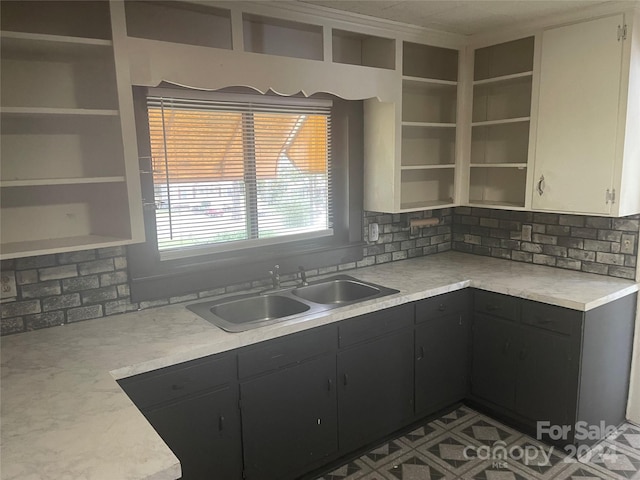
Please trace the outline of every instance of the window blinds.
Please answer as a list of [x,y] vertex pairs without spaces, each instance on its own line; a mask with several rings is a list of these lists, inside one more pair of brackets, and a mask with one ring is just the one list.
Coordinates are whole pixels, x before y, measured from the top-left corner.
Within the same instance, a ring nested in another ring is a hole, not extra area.
[[185,256],[203,248],[219,251],[331,234],[330,154],[331,150],[330,102],[235,95],[214,95],[207,97],[168,95],[149,95],[147,101],[156,210],[158,245],[162,258]]

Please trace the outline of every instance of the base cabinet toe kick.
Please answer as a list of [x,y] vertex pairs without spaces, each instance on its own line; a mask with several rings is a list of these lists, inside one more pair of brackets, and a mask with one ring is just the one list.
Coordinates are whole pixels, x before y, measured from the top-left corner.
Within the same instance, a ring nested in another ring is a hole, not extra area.
[[628,393],[636,302],[636,293],[584,312],[471,288],[465,289],[390,308],[120,380],[120,385],[180,460],[184,479],[267,480],[311,478],[337,462],[462,401],[540,440],[575,451],[576,446],[595,443],[624,421]]

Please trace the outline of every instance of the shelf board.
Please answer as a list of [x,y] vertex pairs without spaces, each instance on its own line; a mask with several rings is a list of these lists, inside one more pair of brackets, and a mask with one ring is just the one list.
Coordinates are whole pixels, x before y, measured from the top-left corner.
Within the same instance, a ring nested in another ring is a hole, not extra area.
[[20,258],[26,256],[30,256],[73,251],[84,249],[101,248],[132,243],[131,238],[124,238],[96,235],[86,235],[84,236],[78,236],[8,243],[0,244],[0,259]]
[[489,207],[493,208],[502,209],[525,210],[525,206],[520,203],[508,202],[496,201],[492,201],[470,200],[467,205],[474,207],[480,207],[484,208]]
[[455,81],[427,78],[411,76],[403,76],[402,80],[410,83],[430,85],[453,86],[457,86],[459,82]]
[[422,170],[445,169],[451,169],[455,168],[455,164],[436,164],[434,165],[411,165],[401,166],[401,170],[405,171],[412,170]]
[[36,42],[46,42],[64,44],[69,44],[112,47],[112,41],[103,39],[57,35],[10,31],[0,31],[0,37],[3,41],[2,47],[5,48],[8,43],[7,41],[11,40],[11,47],[17,43],[13,41]]
[[526,163],[473,163],[469,165],[472,168],[519,168],[517,169],[527,168],[528,164]]
[[521,123],[530,121],[530,117],[528,116],[526,117],[519,117],[506,119],[492,120],[482,121],[476,122],[472,122],[472,127],[481,126],[487,126],[504,124],[515,123]]
[[507,82],[517,80],[522,78],[531,77],[533,76],[533,71],[527,71],[518,73],[495,77],[479,80],[474,81],[473,84],[474,86],[481,85],[485,85],[499,83]]
[[85,184],[112,183],[125,182],[125,176],[114,176],[112,177],[96,177],[74,178],[61,178],[39,179],[7,180],[0,181],[0,187],[6,188],[11,187],[48,186],[57,185],[72,185]]
[[456,123],[450,123],[428,122],[417,122],[401,121],[402,126],[413,127],[417,127],[440,128],[454,128],[457,126]]
[[3,115],[20,115],[43,116],[55,115],[74,116],[119,116],[119,111],[115,109],[95,109],[73,108],[45,107],[3,107],[0,111]]
[[440,200],[432,201],[418,202],[404,203],[400,205],[399,213],[417,211],[434,208],[444,208],[453,207],[457,205],[449,199],[447,200]]

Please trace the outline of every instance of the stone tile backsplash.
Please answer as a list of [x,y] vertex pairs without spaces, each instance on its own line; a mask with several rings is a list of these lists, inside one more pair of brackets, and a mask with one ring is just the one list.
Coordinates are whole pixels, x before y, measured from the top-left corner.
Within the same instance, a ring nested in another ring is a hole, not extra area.
[[[630,279],[635,278],[640,226],[640,215],[622,218],[611,218],[458,207],[450,209],[404,214],[364,212],[364,257],[360,262],[329,266],[307,272],[310,277],[454,250],[524,262]],[[1,269],[4,275],[15,277],[15,296],[4,300],[1,307],[1,335],[17,333],[181,302],[264,288],[269,283],[266,279],[163,299],[132,303],[130,296],[125,246],[2,261]],[[410,231],[407,224],[410,219],[436,217],[441,220],[438,225]],[[368,232],[370,223],[379,223],[379,239],[374,242],[369,241]],[[296,276],[284,275],[282,281],[293,285]]]
[[[235,285],[158,300],[132,303],[130,296],[125,246],[2,261],[0,268],[5,275],[14,275],[16,284],[16,296],[4,300],[0,308],[1,315],[0,334],[5,335],[55,326],[132,311],[255,289],[263,289],[269,280],[263,280]],[[380,234],[379,240],[364,247],[364,256],[361,262],[330,266],[306,272],[310,277],[441,252],[451,248],[451,208],[435,212],[419,212],[410,216],[420,218],[434,216],[442,218],[440,225],[419,230],[413,235],[406,226],[407,215],[394,215],[366,212],[364,220],[364,237],[367,241],[368,224],[375,222],[379,224]],[[295,276],[282,276],[283,283],[295,281]]]
[[620,218],[597,217],[464,207],[456,207],[453,216],[453,250],[494,257],[628,279],[635,279],[640,225],[640,215]]

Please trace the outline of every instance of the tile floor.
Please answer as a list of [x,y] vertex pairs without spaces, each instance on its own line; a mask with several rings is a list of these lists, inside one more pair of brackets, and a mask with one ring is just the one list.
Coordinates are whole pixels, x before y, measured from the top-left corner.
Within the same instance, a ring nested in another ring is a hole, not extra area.
[[365,454],[322,476],[318,480],[547,480],[623,480],[640,479],[640,427],[626,424],[589,452],[583,452],[578,461],[560,449],[552,448],[466,407],[459,408],[409,433],[381,445]]

